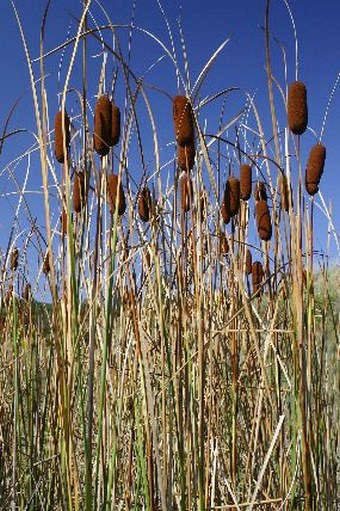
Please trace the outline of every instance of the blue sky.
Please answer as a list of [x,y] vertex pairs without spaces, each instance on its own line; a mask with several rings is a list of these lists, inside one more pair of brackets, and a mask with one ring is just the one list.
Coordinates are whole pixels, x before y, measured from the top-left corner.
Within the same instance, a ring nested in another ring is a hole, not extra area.
[[[269,136],[270,132],[268,97],[265,70],[264,33],[261,27],[264,22],[264,0],[220,0],[176,1],[164,0],[163,4],[174,34],[177,51],[181,53],[178,20],[180,14],[187,48],[191,78],[193,83],[203,65],[217,47],[230,35],[231,40],[213,68],[202,90],[203,95],[234,86],[253,94]],[[319,134],[328,97],[340,68],[340,2],[333,0],[325,2],[319,0],[290,2],[295,19],[299,39],[300,79],[307,84],[309,105],[309,125]],[[20,129],[36,132],[27,67],[18,28],[10,1],[1,2],[0,31],[1,58],[0,105],[0,127],[2,127],[13,104],[21,96],[20,101],[10,122],[9,131]],[[338,90],[331,106],[323,140],[327,148],[327,160],[321,188],[327,205],[331,200],[336,228],[340,230],[339,172],[340,152],[340,90]],[[17,197],[5,195],[14,188],[6,170],[6,164],[27,149],[33,142],[32,134],[17,134],[5,143],[0,158],[0,195],[2,214],[0,221],[0,248],[5,249],[9,231],[8,218],[13,218]],[[69,34],[73,35],[76,29],[74,18],[81,14],[81,1],[52,1],[46,27],[45,49],[51,49],[65,40]],[[283,0],[271,0],[270,29],[286,49],[288,65],[288,82],[294,80],[294,39],[291,25]],[[39,55],[39,32],[46,1],[38,0],[32,2],[17,0],[16,5],[20,15],[32,58]],[[152,32],[169,46],[169,39],[156,0],[136,0],[135,25]],[[164,53],[160,47],[141,32],[135,31],[132,40],[132,67],[139,76]],[[166,144],[173,138],[171,120],[171,104],[163,95],[150,93],[160,130],[160,142]],[[176,81],[172,66],[165,58],[149,73],[147,81],[165,90],[173,96],[176,92]],[[57,105],[59,54],[46,60],[47,85],[52,122]],[[101,62],[97,55],[101,51],[98,42],[94,39],[89,45],[89,77],[88,90],[90,102],[94,105]],[[103,0],[102,4],[114,23],[130,23],[132,3],[125,0]],[[315,224],[317,249],[325,249],[327,223],[321,213],[317,212]],[[272,42],[272,63],[275,76],[282,84],[284,79],[281,53],[277,44]],[[243,106],[245,97],[243,91],[228,99],[226,119]],[[221,107],[221,101],[209,109],[209,126],[212,132],[217,129],[218,113]],[[77,88],[81,86],[81,63],[77,59],[69,85]],[[29,188],[36,191],[40,185],[40,171],[38,166],[30,172]],[[306,157],[315,140],[312,133],[304,134],[302,142],[302,156]],[[105,18],[98,5],[93,0],[91,10],[98,24],[105,24]],[[23,179],[27,164],[25,159],[14,169],[20,183]],[[41,203],[30,198],[34,215],[42,214]],[[65,76],[65,63],[69,61],[71,52],[67,49],[61,68],[61,81]],[[127,30],[120,29],[119,35],[125,53],[127,42]],[[331,244],[332,255],[336,254],[335,245]],[[139,181],[139,171],[136,167],[136,181]],[[112,61],[107,69],[114,69]],[[121,93],[117,89],[117,103]],[[38,76],[38,64],[34,65]]]

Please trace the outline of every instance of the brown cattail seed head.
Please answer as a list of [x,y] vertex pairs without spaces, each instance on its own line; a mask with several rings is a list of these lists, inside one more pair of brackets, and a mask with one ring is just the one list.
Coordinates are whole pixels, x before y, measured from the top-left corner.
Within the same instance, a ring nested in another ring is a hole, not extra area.
[[84,173],[80,171],[80,172],[75,173],[74,181],[73,196],[73,208],[76,213],[80,213],[83,205],[85,196],[84,191]]
[[107,155],[109,151],[112,138],[112,105],[106,94],[98,98],[95,109],[94,128],[94,134],[93,138],[94,146],[95,151],[101,156]]
[[229,213],[230,217],[234,216],[238,213],[240,202],[240,180],[234,177],[229,177],[225,188],[224,197],[224,203]]
[[111,118],[112,122],[111,137],[110,146],[114,146],[118,144],[119,143],[121,128],[121,119],[120,110],[116,105],[112,104],[111,109]]
[[[125,195],[123,189],[121,182],[118,189],[118,175],[114,174],[107,175],[107,195],[110,207],[111,214],[114,214],[117,200],[118,202],[118,214],[119,216],[123,215],[126,209]],[[118,190],[118,198],[117,195],[117,189]]]
[[293,134],[300,135],[304,133],[307,127],[308,121],[307,93],[306,88],[304,83],[296,81],[292,83],[289,88],[288,97],[287,113],[288,119],[288,123],[289,127]]
[[263,279],[264,275],[263,268],[261,262],[257,261],[255,261],[252,266],[252,276],[253,290],[254,294],[258,292],[260,289]]
[[259,181],[256,185],[255,187],[254,194],[256,201],[262,200],[267,201],[268,196],[267,198],[266,186],[264,181]]
[[179,145],[188,145],[194,143],[194,122],[192,108],[190,101],[187,97],[179,95],[174,97],[173,104],[173,116],[176,139]]
[[31,287],[30,283],[27,283],[25,286],[23,293],[23,298],[25,301],[29,301],[31,297]]
[[250,199],[252,190],[252,170],[251,166],[247,164],[243,164],[240,169],[240,195],[241,199],[246,201]]
[[49,253],[47,253],[44,258],[43,267],[43,272],[46,276],[50,271],[50,260]]
[[259,200],[256,205],[256,217],[258,232],[259,236],[262,241],[268,241],[271,239],[272,233],[271,219],[269,210],[267,202],[263,200]]
[[148,222],[150,219],[151,199],[151,195],[150,191],[148,187],[144,187],[141,191],[139,198],[138,205],[138,212],[140,217],[143,222]]
[[326,147],[319,143],[312,147],[310,152],[305,174],[305,182],[306,190],[309,195],[314,195],[318,192],[319,188],[320,181],[323,173],[326,156]]
[[68,151],[70,142],[70,123],[69,118],[65,110],[64,113],[64,129],[63,131],[62,116],[62,111],[60,111],[56,114],[55,121],[55,154],[56,158],[59,163],[64,163],[65,159],[64,146],[64,136],[65,138],[65,143],[66,151]]
[[182,179],[181,180],[181,206],[182,210],[186,213],[190,210],[193,196],[193,188],[191,179],[188,175],[184,175]]
[[247,275],[250,275],[252,272],[252,255],[250,249],[247,249],[246,254],[246,263],[245,270]]
[[18,267],[19,253],[18,249],[16,248],[14,248],[11,253],[10,262],[10,267],[12,271],[16,271]]
[[180,169],[188,172],[194,167],[195,161],[195,144],[193,141],[192,143],[185,145],[178,145],[177,148],[178,165]]
[[289,209],[290,199],[292,202],[292,196],[290,187],[288,185],[288,181],[286,176],[282,174],[280,177],[280,181],[281,201],[281,206],[283,210],[287,212]]

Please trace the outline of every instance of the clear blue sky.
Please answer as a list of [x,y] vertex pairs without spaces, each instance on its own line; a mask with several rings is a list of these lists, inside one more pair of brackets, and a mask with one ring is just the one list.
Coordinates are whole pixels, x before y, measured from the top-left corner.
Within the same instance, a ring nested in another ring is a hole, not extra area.
[[[264,66],[265,62],[263,25],[265,0],[197,0],[185,0],[181,2],[164,0],[163,4],[175,36],[178,53],[181,54],[177,20],[180,13],[186,42],[192,82],[208,58],[224,39],[232,35],[232,40],[221,55],[202,91],[202,95],[235,85],[256,95],[255,99],[269,135],[270,131],[267,87]],[[290,2],[298,30],[300,65],[300,78],[307,84],[309,103],[309,125],[319,134],[328,97],[340,67],[340,1],[300,0]],[[0,84],[0,127],[2,127],[12,105],[18,98],[22,98],[10,122],[9,131],[22,128],[36,132],[27,67],[18,29],[10,1],[3,0],[0,10],[1,79]],[[335,227],[340,231],[340,182],[339,173],[340,151],[340,90],[337,91],[332,104],[323,140],[327,148],[327,160],[321,188],[327,204],[332,199]],[[0,220],[0,247],[4,250],[9,231],[8,218],[13,218],[17,198],[4,195],[15,189],[5,168],[6,164],[30,146],[34,140],[30,134],[19,134],[4,144],[0,160],[0,197],[2,214]],[[52,0],[46,26],[45,49],[51,49],[75,32],[76,25],[72,15],[79,16],[81,9],[81,1]],[[288,81],[294,80],[294,42],[291,24],[282,0],[271,0],[270,29],[286,49],[288,62]],[[39,55],[39,32],[46,1],[16,0],[32,58]],[[136,0],[135,24],[154,33],[169,46],[169,40],[156,0]],[[132,66],[137,75],[144,72],[163,53],[159,46],[141,33],[134,32],[132,44]],[[176,82],[173,68],[164,60],[150,73],[148,81],[172,94],[176,93]],[[151,97],[156,112],[159,100],[161,142],[165,144],[173,137],[171,121],[171,104],[155,94]],[[47,82],[52,121],[57,105],[57,90],[59,54],[46,61]],[[132,2],[124,0],[103,0],[102,3],[114,23],[130,23]],[[101,60],[93,56],[100,50],[97,42],[93,40],[88,51],[93,57],[89,58],[89,100],[94,104]],[[316,249],[325,248],[325,233],[327,225],[321,213],[316,214]],[[281,55],[277,45],[272,43],[273,70],[279,81],[283,84],[283,69]],[[41,184],[40,168],[31,169],[28,188],[37,190]],[[70,86],[81,87],[81,65],[77,60]],[[244,96],[238,95],[227,104],[230,114],[244,104]],[[97,4],[93,1],[91,11],[99,24],[105,24],[105,19]],[[314,142],[312,134],[305,134],[302,143],[304,157]],[[42,200],[29,199],[35,215],[42,216]],[[14,170],[21,184],[27,164],[26,159]],[[126,52],[126,37],[121,30],[123,51]],[[64,62],[68,62],[71,53],[67,50]],[[211,122],[211,130],[216,128],[217,120]],[[165,118],[168,107],[170,118]],[[66,76],[62,67],[62,79]],[[219,102],[216,114],[222,106]],[[140,180],[136,169],[136,181]],[[27,226],[22,219],[22,228]],[[34,65],[38,77],[38,66]]]

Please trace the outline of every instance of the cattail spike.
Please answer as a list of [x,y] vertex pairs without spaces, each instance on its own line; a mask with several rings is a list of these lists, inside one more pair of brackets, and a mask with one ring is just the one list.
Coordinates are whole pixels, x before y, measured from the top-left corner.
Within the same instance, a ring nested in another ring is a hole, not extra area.
[[112,104],[111,109],[112,128],[111,133],[111,138],[110,145],[111,147],[117,145],[119,142],[121,130],[121,118],[120,109],[114,104]]
[[193,143],[195,134],[194,131],[194,122],[192,108],[190,101],[187,97],[179,95],[174,97],[173,104],[173,116],[176,139],[179,145],[189,145]]
[[267,198],[266,186],[264,181],[260,181],[255,185],[254,196],[256,201],[262,200],[267,201],[268,197]]
[[97,101],[95,110],[93,142],[95,151],[101,156],[107,155],[110,149],[110,145],[112,140],[112,106],[110,101],[106,95],[102,95]]
[[178,145],[177,149],[178,165],[180,169],[185,171],[188,172],[194,167],[195,163],[195,144],[193,141],[192,143],[185,145]]
[[150,219],[151,199],[151,195],[150,191],[148,187],[144,187],[141,192],[138,203],[138,212],[140,217],[143,222],[148,222]]
[[312,147],[310,152],[305,174],[305,183],[306,189],[308,194],[312,196],[316,194],[319,190],[319,186],[322,175],[324,170],[324,166],[326,157],[326,148],[320,142]]
[[295,82],[290,85],[288,95],[287,115],[288,119],[288,123],[289,127],[293,134],[298,135],[302,135],[305,131],[307,127],[308,121],[307,93],[306,88],[304,83],[300,82]]
[[84,173],[80,171],[76,173],[74,178],[73,197],[73,208],[76,213],[80,213],[85,201],[84,184]]
[[[118,188],[118,175],[114,174],[107,175],[107,196],[110,207],[111,214],[114,214],[117,200],[118,200],[118,213],[119,217],[125,213],[126,207],[125,197],[122,185],[120,182],[119,191]],[[117,198],[117,189],[118,191],[118,199]]]
[[31,297],[31,287],[30,283],[27,283],[25,286],[23,293],[23,298],[25,301],[29,301]]
[[264,276],[264,273],[263,268],[261,262],[257,261],[255,261],[252,266],[252,277],[253,289],[253,293],[256,294],[260,291]]
[[56,159],[60,164],[64,163],[65,159],[64,149],[64,145],[63,132],[64,131],[65,141],[66,150],[68,151],[70,142],[70,123],[69,118],[65,110],[64,115],[64,130],[62,126],[62,111],[60,111],[56,114],[55,121],[55,153]]
[[12,271],[16,271],[18,267],[19,254],[19,250],[16,248],[14,248],[11,253],[10,262],[10,267]]
[[252,169],[250,165],[246,164],[242,165],[241,164],[240,173],[240,198],[245,201],[249,200],[251,196],[252,188]]
[[272,234],[272,230],[271,219],[269,210],[267,202],[263,200],[261,200],[256,203],[256,217],[258,232],[259,236],[262,241],[270,241]]
[[250,249],[247,249],[246,254],[246,259],[245,264],[246,262],[245,268],[246,274],[249,275],[252,273],[252,255]]

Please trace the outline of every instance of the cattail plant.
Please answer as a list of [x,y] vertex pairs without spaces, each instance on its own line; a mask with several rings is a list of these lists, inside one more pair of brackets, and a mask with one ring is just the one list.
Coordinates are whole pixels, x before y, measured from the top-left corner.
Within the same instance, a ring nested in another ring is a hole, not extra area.
[[222,205],[221,212],[224,223],[229,223],[231,217],[233,217],[237,214],[239,210],[240,200],[240,180],[234,177],[229,177],[225,187]]
[[229,251],[229,245],[228,240],[225,233],[223,231],[220,237],[220,242],[219,251],[221,255],[227,255]]
[[67,152],[68,152],[70,141],[70,123],[69,118],[66,111],[64,111],[64,130],[63,127],[63,121],[62,117],[63,117],[62,111],[60,111],[56,114],[55,121],[55,153],[56,159],[59,163],[63,164],[65,160],[65,156],[64,149],[64,136],[65,138],[65,147]]
[[145,187],[141,190],[138,202],[138,212],[140,217],[143,222],[147,222],[150,220],[151,200],[151,195],[150,191],[148,187]]
[[[84,173],[81,171],[75,173],[74,179],[73,196],[73,208],[76,213],[80,213],[83,205],[84,205],[85,194],[84,191]],[[66,225],[67,223],[67,217],[66,219]]]
[[182,211],[186,213],[190,210],[192,201],[193,193],[193,189],[192,182],[190,176],[186,175],[185,174],[181,180],[181,205]]
[[256,204],[256,218],[258,233],[261,240],[266,242],[270,240],[272,235],[272,230],[271,219],[268,205],[266,200],[259,200]]
[[111,147],[117,145],[119,142],[121,130],[121,117],[120,110],[118,106],[112,103],[111,106],[111,137],[110,144],[109,144]]
[[11,253],[10,262],[10,267],[12,271],[16,271],[18,267],[19,253],[18,249],[16,248],[14,248]]
[[173,118],[176,138],[178,145],[189,145],[193,143],[195,135],[194,130],[194,120],[193,116],[192,107],[189,99],[184,96],[179,95],[174,97],[173,104]]
[[308,121],[307,93],[305,84],[301,82],[297,81],[291,84],[289,88],[288,97],[287,114],[289,127],[293,134],[298,135],[302,135],[305,131],[307,127]]
[[266,186],[264,181],[260,181],[256,184],[255,188],[254,193],[255,200],[258,201],[262,200],[267,201],[268,196],[267,198]]
[[47,275],[49,274],[50,270],[50,261],[49,252],[47,252],[44,258],[43,264],[43,268],[42,269],[44,274]]
[[94,124],[94,133],[93,138],[94,148],[97,153],[101,156],[107,155],[110,149],[110,145],[112,141],[112,105],[109,99],[105,94],[98,99],[95,109]]
[[246,275],[248,275],[252,274],[252,254],[249,248],[246,250],[246,254],[245,269]]
[[[118,175],[114,174],[109,174],[107,177],[107,196],[110,207],[111,214],[114,214],[117,200],[118,202],[118,214],[119,216],[123,215],[126,209],[125,195],[123,189],[121,182],[118,191]],[[118,198],[117,195],[117,190],[118,192]]]
[[242,164],[240,170],[240,198],[245,201],[249,200],[251,196],[252,188],[252,170],[251,166],[247,164]]
[[29,301],[31,297],[31,287],[30,283],[26,283],[25,288],[24,286],[23,294],[22,296],[25,301]]
[[252,266],[252,275],[253,293],[255,294],[259,292],[260,291],[264,276],[264,273],[263,268],[261,262],[257,261],[255,261]]
[[326,157],[326,148],[320,142],[312,147],[309,156],[305,173],[305,184],[307,193],[312,196],[316,194],[319,190],[319,186],[322,175],[324,170],[324,166]]
[[194,140],[193,142],[185,145],[178,145],[177,148],[178,165],[180,169],[188,172],[194,167],[195,161],[195,145]]
[[288,186],[288,182],[287,178],[284,174],[280,174],[280,181],[281,201],[281,207],[286,213],[289,209],[290,199],[292,202],[292,195],[290,187]]

